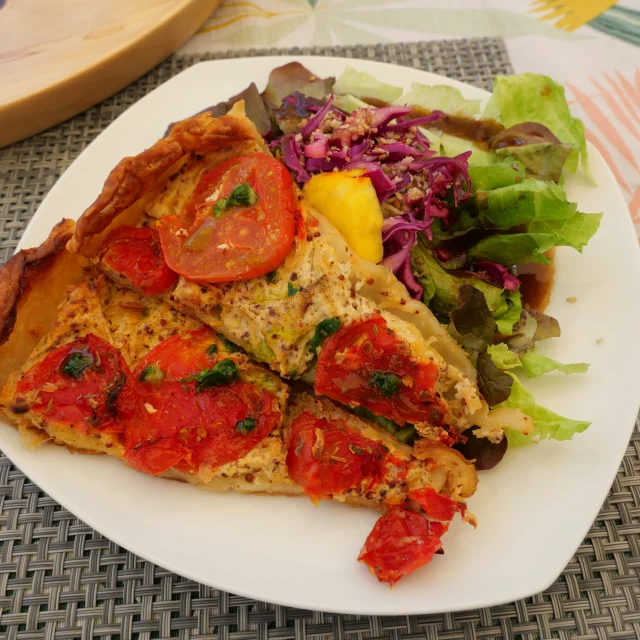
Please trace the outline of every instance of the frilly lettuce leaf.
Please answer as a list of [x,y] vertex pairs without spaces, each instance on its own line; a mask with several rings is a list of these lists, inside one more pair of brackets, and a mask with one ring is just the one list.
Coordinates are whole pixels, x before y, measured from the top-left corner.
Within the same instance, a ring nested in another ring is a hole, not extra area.
[[535,234],[552,234],[554,238],[554,244],[560,246],[569,246],[581,252],[584,247],[599,228],[603,213],[588,214],[577,212],[568,218],[563,220],[536,220],[530,223],[529,228],[530,233]]
[[550,233],[519,233],[517,234],[504,234],[488,236],[469,249],[469,257],[475,261],[487,260],[507,265],[523,264],[529,262],[535,262],[547,264],[550,260],[543,254],[556,245],[556,237]]
[[519,367],[522,367],[527,377],[532,378],[554,371],[558,371],[567,375],[576,374],[583,374],[587,372],[590,364],[584,363],[563,364],[553,359],[538,353],[535,348],[531,350],[519,355],[510,350],[504,342],[488,347],[488,352],[496,366],[501,369],[506,370]]
[[588,162],[583,123],[578,119],[572,117],[566,100],[563,86],[546,76],[529,73],[510,76],[496,76],[494,83],[494,91],[483,113],[483,117],[497,120],[506,127],[525,122],[536,122],[545,126],[555,134],[560,141],[574,145],[565,166],[572,172],[576,172],[580,156],[583,169],[588,176]]
[[533,349],[519,356],[523,368],[527,376],[531,378],[537,377],[546,373],[554,371],[558,371],[568,375],[586,373],[590,365],[586,363],[563,364],[553,359],[538,353]]
[[[423,296],[423,302],[428,305],[437,317],[447,320],[452,311],[458,307],[459,301],[459,291],[461,286],[468,284],[482,292],[491,311],[497,310],[500,305],[503,294],[503,289],[474,277],[460,277],[449,273],[423,244],[419,242],[411,249],[412,268],[424,289]],[[503,308],[501,313],[507,310]]]
[[525,179],[525,165],[518,161],[505,161],[483,166],[469,166],[469,174],[473,190],[486,192],[503,187],[511,186]]
[[539,440],[550,439],[563,441],[572,439],[574,434],[583,432],[590,426],[589,422],[579,421],[563,417],[537,404],[532,396],[513,373],[507,373],[512,379],[512,384],[510,396],[497,407],[512,407],[519,408],[534,420],[535,429],[526,435],[514,430],[504,429],[510,447],[530,444]]
[[522,309],[521,295],[519,290],[513,291],[504,290],[500,296],[498,306],[491,311],[497,324],[498,332],[502,335],[506,336],[512,333],[514,327],[521,317]]
[[296,92],[311,98],[322,99],[331,92],[334,82],[334,78],[321,79],[298,62],[292,62],[276,68],[271,71],[263,96],[273,108],[279,108],[284,98]]
[[497,329],[499,333],[506,336],[512,334],[514,326],[519,322],[522,311],[521,295],[519,291],[508,291],[475,277],[459,277],[448,272],[442,265],[422,243],[417,243],[412,250],[412,268],[424,289],[423,300],[438,317],[447,321],[452,311],[458,308],[460,287],[466,284],[470,285],[477,289],[484,295],[485,301],[497,325]]
[[558,182],[562,174],[562,170],[572,150],[571,145],[543,142],[518,146],[511,146],[500,148],[495,151],[497,158],[511,157],[521,162],[526,169],[527,175],[545,181]]
[[402,88],[382,83],[373,76],[365,72],[356,71],[352,66],[347,66],[337,80],[334,86],[335,93],[340,94],[350,94],[358,98],[370,98],[390,103],[400,98],[403,92]]
[[486,349],[478,354],[476,364],[478,387],[489,406],[495,406],[507,400],[510,396],[513,381],[510,375],[497,367]]
[[519,183],[489,191],[476,191],[476,200],[484,218],[500,229],[508,229],[521,224],[525,224],[538,220],[567,220],[576,212],[576,205],[567,201],[564,189],[552,182],[546,182],[533,179],[527,179]]
[[502,370],[508,370],[522,366],[521,365],[520,359],[517,354],[510,350],[505,343],[497,343],[499,344],[492,345],[488,347],[488,353],[497,367]]
[[536,341],[545,340],[551,338],[560,337],[561,332],[558,320],[544,313],[530,309],[525,312],[536,320],[535,332],[534,337]]
[[493,343],[494,337],[497,331],[497,325],[489,308],[484,295],[476,288],[468,284],[463,284],[459,289],[459,297],[458,308],[453,311],[450,316],[449,332],[463,347],[467,351],[474,363],[478,355]]
[[473,118],[480,114],[480,100],[468,100],[464,98],[459,90],[446,85],[438,85],[430,86],[413,83],[411,90],[395,101],[395,104],[417,106],[429,111],[440,110],[449,115]]

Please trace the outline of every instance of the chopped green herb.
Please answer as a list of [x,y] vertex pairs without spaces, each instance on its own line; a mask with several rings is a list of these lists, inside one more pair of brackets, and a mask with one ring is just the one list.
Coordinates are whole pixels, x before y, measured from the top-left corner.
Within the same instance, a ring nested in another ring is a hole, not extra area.
[[236,427],[236,431],[244,435],[254,430],[256,425],[255,419],[251,418],[246,418],[237,422]]
[[370,379],[370,385],[376,388],[383,395],[388,398],[397,393],[400,388],[400,379],[395,374],[389,373],[375,372]]
[[226,338],[226,337],[221,334],[216,332],[217,337],[221,342],[225,350],[229,353],[243,352],[244,350],[240,347]]
[[210,356],[214,355],[218,352],[218,348],[216,344],[211,344],[206,350],[206,354]]
[[139,377],[140,382],[147,382],[156,384],[161,382],[165,379],[165,374],[159,366],[155,365],[148,365],[142,372]]
[[227,206],[227,199],[224,199],[224,198],[215,203],[215,204],[212,209],[212,213],[214,217],[218,217],[223,213]]
[[396,423],[389,419],[382,416],[378,416],[365,407],[361,406],[352,409],[353,413],[363,418],[374,422],[394,435],[398,431],[399,427]]
[[294,378],[297,374],[297,369],[292,369],[287,373],[287,377],[290,378]]
[[78,379],[84,370],[93,363],[93,356],[88,353],[78,352],[74,352],[68,356],[61,369],[62,373],[74,378]]
[[348,444],[348,449],[355,455],[363,456],[364,454],[363,450],[359,446],[351,444]]
[[341,327],[341,321],[337,318],[329,318],[322,321],[317,325],[313,336],[309,342],[309,346],[313,353],[317,351],[327,337],[335,333]]
[[415,430],[413,426],[406,426],[396,431],[395,436],[397,439],[405,444],[411,445],[415,439],[416,434]]
[[266,281],[272,284],[277,282],[279,278],[279,275],[277,269],[266,274]]
[[257,202],[258,198],[257,194],[246,182],[234,188],[230,195],[226,198],[222,198],[215,203],[212,210],[212,214],[214,217],[218,217],[228,208],[234,206],[252,206]]
[[190,376],[184,379],[185,381],[196,380],[196,392],[199,393],[209,388],[223,384],[229,384],[235,380],[238,376],[238,369],[236,363],[230,359],[225,359],[218,363],[212,368],[202,370],[201,372],[194,376]]
[[287,293],[288,297],[290,297],[294,295],[298,292],[299,292],[300,288],[295,287],[291,282],[288,282],[287,289]]

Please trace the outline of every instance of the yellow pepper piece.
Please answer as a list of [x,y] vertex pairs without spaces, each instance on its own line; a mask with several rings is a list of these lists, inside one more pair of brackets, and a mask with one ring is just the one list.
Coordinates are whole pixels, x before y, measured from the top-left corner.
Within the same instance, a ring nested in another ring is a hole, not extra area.
[[361,257],[376,263],[382,261],[383,251],[381,232],[383,217],[376,192],[369,178],[363,176],[364,170],[354,170],[319,174],[311,178],[303,188],[303,192],[308,201],[338,229],[345,238],[352,249]]

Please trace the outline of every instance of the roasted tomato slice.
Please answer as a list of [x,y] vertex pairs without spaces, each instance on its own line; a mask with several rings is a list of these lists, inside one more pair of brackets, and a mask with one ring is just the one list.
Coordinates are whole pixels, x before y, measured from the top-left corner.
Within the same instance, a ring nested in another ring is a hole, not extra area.
[[319,418],[307,412],[303,412],[293,421],[287,459],[287,465],[291,476],[311,498],[318,499],[355,490],[363,494],[375,488],[383,478],[388,463],[392,462],[401,468],[405,465],[400,460],[392,457],[384,445],[352,431],[340,422]]
[[281,417],[277,399],[265,389],[242,379],[236,362],[227,356],[213,331],[205,328],[183,336],[177,335],[166,340],[151,351],[139,362],[134,372],[139,381],[139,392],[143,409],[139,418],[128,425],[125,437],[126,459],[135,469],[152,474],[158,474],[173,467],[181,471],[196,472],[215,468],[225,463],[236,460],[250,451],[279,424]]
[[367,539],[357,559],[367,565],[370,571],[380,581],[393,585],[402,577],[427,564],[441,547],[441,536],[447,531],[448,525],[438,522],[431,522],[418,513],[406,510],[396,505],[377,521]]
[[157,230],[146,227],[137,228],[126,226],[122,226],[111,232],[101,247],[98,254],[102,265],[111,271],[117,279],[123,279],[147,295],[154,295],[162,293],[173,286],[178,281],[178,275],[168,267],[164,259]]
[[278,267],[290,251],[295,235],[296,208],[293,181],[286,168],[270,155],[258,153],[253,155],[230,159],[202,178],[182,216],[168,216],[159,221],[157,226],[166,260],[171,269],[193,281],[211,283],[244,280],[264,275]]
[[425,422],[436,425],[441,423],[444,413],[444,402],[436,395],[437,365],[431,361],[419,362],[413,357],[407,344],[397,337],[381,316],[376,315],[365,320],[342,326],[338,331],[327,339],[319,354],[315,382],[315,391],[349,406],[364,406],[375,414],[388,418],[402,426],[407,423]]
[[409,493],[409,497],[417,502],[424,511],[426,515],[430,518],[444,522],[450,522],[458,511],[463,515],[467,507],[463,504],[457,502],[449,497],[438,493],[431,487],[420,488]]
[[119,351],[102,339],[91,334],[52,350],[41,362],[29,369],[17,385],[16,402],[24,401],[25,409],[42,415],[46,420],[67,425],[84,435],[95,431],[122,432],[125,428],[125,423],[133,417],[137,408],[136,391],[131,372]]

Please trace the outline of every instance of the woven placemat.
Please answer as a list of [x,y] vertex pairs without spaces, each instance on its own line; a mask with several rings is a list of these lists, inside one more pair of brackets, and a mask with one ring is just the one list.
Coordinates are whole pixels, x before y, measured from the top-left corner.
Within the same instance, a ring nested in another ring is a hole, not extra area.
[[[378,617],[335,615],[277,606],[225,593],[190,581],[134,556],[82,523],[27,479],[6,457],[0,457],[0,637],[12,640],[95,638],[219,638],[223,640],[303,640],[321,638],[412,640],[446,640],[508,638],[538,639],[557,638],[634,640],[640,638],[640,435],[637,427],[613,486],[594,525],[562,575],[547,592],[510,604],[488,609],[441,615]],[[293,50],[265,50],[206,57],[173,57],[112,98],[61,125],[0,151],[0,262],[12,253],[27,223],[54,182],[84,148],[110,122],[146,93],[198,60],[249,55],[299,54],[330,55],[381,60],[426,69],[490,89],[493,74],[512,71],[504,45],[500,39],[476,39],[430,43]]]

